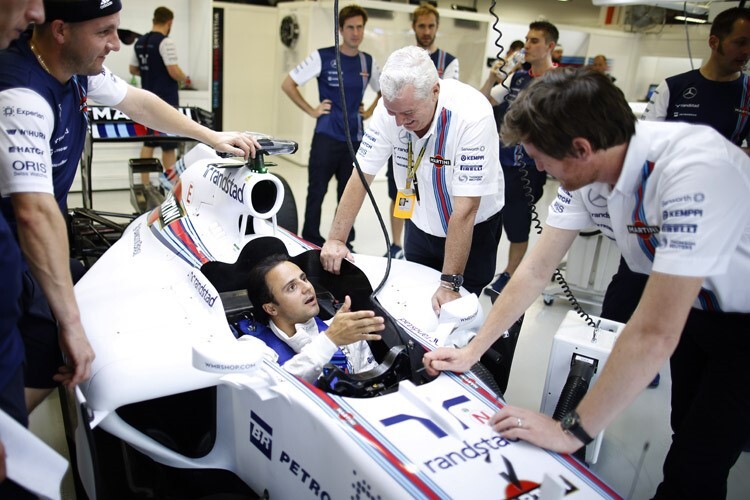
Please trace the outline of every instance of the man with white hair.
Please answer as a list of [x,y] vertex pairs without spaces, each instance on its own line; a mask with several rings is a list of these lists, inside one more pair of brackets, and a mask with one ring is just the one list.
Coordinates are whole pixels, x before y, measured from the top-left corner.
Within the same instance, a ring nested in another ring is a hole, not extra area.
[[[503,206],[503,179],[499,163],[497,134],[492,109],[486,98],[474,88],[452,79],[440,79],[429,54],[419,47],[409,46],[396,51],[388,58],[380,77],[381,97],[357,154],[357,159],[369,184],[389,158],[393,158],[395,179],[398,187],[397,214],[406,220],[405,253],[408,260],[442,271],[441,280],[432,298],[433,309],[438,312],[441,305],[458,298],[461,285],[471,292],[478,293],[493,278],[497,248],[501,234],[501,210]],[[321,261],[326,270],[338,274],[342,258],[353,259],[345,244],[346,237],[364,200],[365,188],[357,176],[352,176],[346,186],[327,240],[322,250]]]

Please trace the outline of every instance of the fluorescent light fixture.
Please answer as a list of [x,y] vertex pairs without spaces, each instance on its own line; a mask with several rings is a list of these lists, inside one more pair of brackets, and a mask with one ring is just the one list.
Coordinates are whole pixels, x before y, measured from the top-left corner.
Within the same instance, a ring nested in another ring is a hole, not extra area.
[[674,15],[674,20],[679,21],[695,23],[700,24],[704,24],[708,21],[706,19],[687,16],[680,15],[676,15],[675,17]]

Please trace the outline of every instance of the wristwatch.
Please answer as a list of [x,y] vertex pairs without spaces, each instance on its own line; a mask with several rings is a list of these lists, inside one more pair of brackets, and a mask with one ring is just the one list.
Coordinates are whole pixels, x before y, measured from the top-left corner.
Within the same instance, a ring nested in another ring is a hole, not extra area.
[[441,274],[440,278],[441,282],[448,284],[454,292],[458,292],[464,281],[464,277],[460,274]]
[[572,410],[562,417],[561,424],[563,431],[571,434],[581,441],[584,446],[587,445],[593,441],[593,439],[583,428],[580,421],[580,417],[575,410]]

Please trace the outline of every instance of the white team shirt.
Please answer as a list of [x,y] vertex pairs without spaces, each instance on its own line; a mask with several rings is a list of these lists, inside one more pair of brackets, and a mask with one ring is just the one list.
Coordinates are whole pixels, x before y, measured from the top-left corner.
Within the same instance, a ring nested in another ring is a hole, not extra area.
[[[326,335],[319,332],[316,322],[314,317],[304,323],[294,325],[297,333],[290,337],[276,326],[273,321],[269,321],[269,327],[276,336],[292,348],[296,355],[284,363],[283,367],[287,372],[309,381],[315,380],[320,374],[325,364],[329,362],[338,348],[334,342]],[[359,373],[372,369],[377,365],[366,341],[360,341],[340,347],[347,359],[347,364],[351,373]]]
[[374,175],[386,164],[388,157],[393,157],[395,183],[398,189],[405,189],[407,169],[407,143],[412,141],[414,163],[424,145],[425,151],[416,175],[418,180],[420,201],[416,206],[411,220],[420,230],[438,237],[446,237],[448,219],[455,196],[482,197],[474,224],[482,223],[501,210],[504,204],[504,182],[499,160],[499,142],[492,110],[488,101],[480,92],[456,80],[444,79],[439,81],[440,89],[435,116],[427,133],[421,138],[397,125],[394,117],[389,116],[381,99],[376,107],[357,154],[357,159],[364,172]]
[[[56,119],[53,110],[45,99],[35,91],[25,88],[14,88],[0,92],[0,108],[5,107],[6,103],[14,105],[23,102],[24,113],[16,113],[12,116],[4,118],[3,124],[6,130],[0,131],[0,159],[3,165],[12,165],[14,161],[26,161],[30,152],[45,165],[52,165],[44,171],[38,171],[33,175],[15,175],[13,168],[0,168],[0,192],[4,198],[14,193],[33,192],[54,194],[53,181],[53,169],[61,166],[52,164],[51,149],[59,141],[52,137]],[[123,100],[127,92],[128,84],[105,67],[101,73],[93,76],[88,76],[88,86],[87,95],[89,100],[105,106],[115,106]],[[22,136],[17,133],[11,137],[7,130],[34,131]],[[78,162],[80,158],[71,158],[70,161]]]
[[702,292],[694,304],[697,309],[750,313],[750,179],[750,158],[710,127],[680,123],[640,121],[630,142],[621,174],[614,188],[604,183],[595,183],[571,193],[560,188],[556,199],[549,208],[548,225],[564,229],[581,230],[595,225],[605,235],[615,240],[630,269],[647,275],[652,271],[680,276],[705,277]]

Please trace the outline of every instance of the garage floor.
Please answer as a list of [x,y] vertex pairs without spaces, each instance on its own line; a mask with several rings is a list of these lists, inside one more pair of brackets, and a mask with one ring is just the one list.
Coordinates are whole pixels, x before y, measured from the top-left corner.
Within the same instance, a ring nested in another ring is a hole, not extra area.
[[[623,496],[635,499],[646,499],[651,497],[661,479],[661,464],[668,448],[670,439],[668,416],[670,378],[668,369],[662,368],[660,387],[643,392],[625,414],[621,415],[606,431],[599,459],[591,468]],[[544,305],[541,296],[527,312],[516,353],[506,398],[512,404],[538,409],[541,401],[552,338],[569,307],[566,300],[555,300],[551,306]],[[62,453],[67,453],[64,439],[57,395],[55,393],[31,415],[31,429]],[[375,228],[379,226],[372,208],[366,206],[356,221],[357,237],[353,245],[357,252],[382,256],[386,248],[382,235]],[[306,169],[281,158],[276,171],[286,178],[292,188],[298,208],[300,227],[303,220],[304,203],[307,181]],[[750,499],[750,453],[744,453],[730,474],[728,498],[732,500]],[[131,212],[128,191],[95,193],[93,208],[118,212]],[[384,177],[373,182],[373,192],[388,225],[387,209],[389,203]],[[332,183],[324,205],[322,232],[325,236],[332,220],[335,208],[335,187]],[[552,181],[547,184],[544,197],[539,204],[542,221],[546,215],[546,207],[555,194],[556,183]],[[498,272],[504,268],[507,254],[507,242],[504,238],[499,251]],[[76,499],[69,476],[63,486],[63,499]],[[69,199],[70,207],[81,206],[80,194],[72,193]],[[486,312],[491,304],[486,296],[481,297]],[[596,305],[587,307],[588,313],[599,314]],[[649,443],[648,450],[643,457],[644,443]],[[643,464],[639,475],[637,470],[640,462]],[[537,239],[532,235],[531,244]]]

